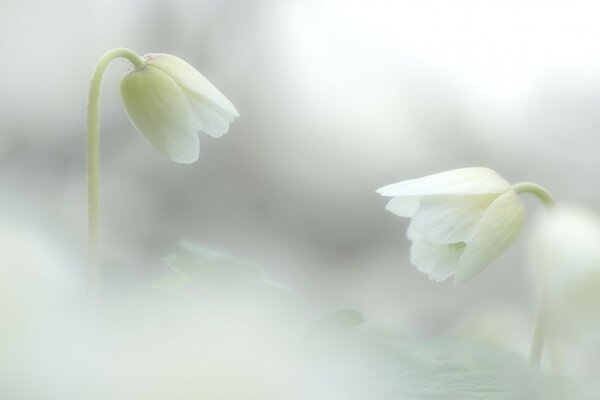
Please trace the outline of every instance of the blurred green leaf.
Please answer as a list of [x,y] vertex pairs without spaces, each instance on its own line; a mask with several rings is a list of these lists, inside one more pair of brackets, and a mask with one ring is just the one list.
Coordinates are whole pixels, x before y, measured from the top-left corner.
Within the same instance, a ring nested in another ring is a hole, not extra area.
[[175,272],[139,288],[129,307],[119,307],[123,315],[137,321],[139,326],[131,331],[130,337],[134,338],[163,330],[165,325],[175,327],[160,339],[176,336],[183,325],[192,341],[181,348],[192,354],[206,354],[208,345],[214,353],[214,338],[224,339],[223,354],[217,350],[213,362],[220,363],[227,359],[227,348],[253,349],[260,345],[260,363],[273,354],[284,355],[289,369],[300,376],[297,399],[358,400],[433,399],[453,400],[597,400],[598,384],[580,382],[542,373],[529,367],[523,356],[492,344],[456,336],[445,336],[419,340],[404,340],[398,332],[383,334],[370,329],[359,311],[351,309],[338,309],[326,312],[310,319],[303,302],[287,288],[266,279],[260,267],[190,242],[184,242],[181,251],[166,258],[167,265]]
[[262,271],[258,266],[245,261],[228,256],[224,253],[210,249],[189,241],[186,241],[181,243],[182,251],[169,256],[165,258],[166,265],[192,282],[203,287],[220,287],[243,283],[253,283],[261,279]]
[[326,312],[316,317],[312,322],[308,330],[310,332],[319,332],[355,328],[361,325],[365,322],[364,318],[358,311],[350,309],[339,309]]

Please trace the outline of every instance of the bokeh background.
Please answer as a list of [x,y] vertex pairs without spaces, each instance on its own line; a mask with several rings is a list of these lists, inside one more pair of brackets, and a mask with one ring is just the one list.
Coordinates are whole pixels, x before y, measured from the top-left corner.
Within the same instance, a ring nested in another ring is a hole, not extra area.
[[[597,2],[573,1],[195,0],[58,0],[0,0],[0,216],[1,248],[20,246],[24,255],[83,281],[86,236],[85,115],[89,80],[98,57],[113,47],[129,47],[140,53],[165,52],[184,58],[204,74],[236,105],[240,114],[227,135],[217,140],[201,134],[201,160],[190,166],[177,165],[161,157],[130,125],[118,94],[118,80],[128,67],[122,59],[111,64],[104,79],[101,116],[101,212],[104,294],[116,296],[166,273],[162,258],[176,250],[180,239],[191,239],[263,265],[269,276],[304,296],[315,310],[346,306],[358,308],[372,324],[418,337],[467,328],[471,320],[494,317],[505,330],[520,324],[528,336],[537,284],[530,279],[526,230],[514,246],[479,277],[457,289],[449,282],[435,284],[409,264],[406,222],[384,211],[385,200],[374,192],[381,185],[468,165],[491,167],[512,182],[530,180],[546,186],[557,198],[596,207],[599,203],[600,133],[600,29]],[[542,209],[538,201],[525,201],[532,217]]]

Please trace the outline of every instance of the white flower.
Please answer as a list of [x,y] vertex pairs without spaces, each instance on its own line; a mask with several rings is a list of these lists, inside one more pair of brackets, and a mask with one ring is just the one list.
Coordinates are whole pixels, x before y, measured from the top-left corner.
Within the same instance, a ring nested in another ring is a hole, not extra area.
[[411,222],[406,235],[413,242],[411,248],[411,261],[419,271],[426,273],[432,280],[441,281],[454,275],[455,285],[465,282],[482,270],[505,251],[520,231],[524,217],[524,208],[519,198],[509,183],[492,170],[485,168],[463,168],[444,172],[417,179],[403,181],[380,188],[376,191],[383,196],[393,197],[386,206],[387,210],[401,217],[411,217]]
[[120,83],[121,96],[129,118],[138,131],[161,153],[177,163],[192,163],[199,158],[199,141],[197,132],[202,131],[214,137],[219,137],[226,133],[229,127],[229,123],[239,116],[237,111],[230,101],[202,75],[189,64],[177,57],[165,54],[149,54],[144,56],[145,64],[142,68],[133,68],[124,75]]
[[588,341],[597,345],[600,331],[600,321],[597,316],[600,305],[600,215],[594,211],[576,205],[561,205],[549,213],[545,213],[532,232],[534,256],[534,266],[543,272],[551,304],[552,322],[566,337]]

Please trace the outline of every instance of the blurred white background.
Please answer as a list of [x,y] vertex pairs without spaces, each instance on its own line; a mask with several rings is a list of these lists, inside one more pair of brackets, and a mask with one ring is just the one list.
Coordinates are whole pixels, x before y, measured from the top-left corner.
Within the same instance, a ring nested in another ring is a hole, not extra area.
[[[193,0],[20,1],[0,0],[0,194],[0,227],[6,244],[16,220],[20,231],[29,229],[66,249],[64,265],[78,275],[84,268],[86,221],[85,160],[85,113],[89,80],[98,57],[113,47],[128,47],[140,53],[163,52],[180,56],[201,71],[237,106],[241,116],[221,140],[201,135],[201,158],[191,166],[177,165],[162,157],[130,126],[118,93],[118,80],[128,67],[121,59],[110,66],[103,85],[101,124],[101,220],[105,291],[122,292],[164,273],[161,258],[174,251],[180,238],[192,239],[264,265],[270,276],[306,296],[317,310],[345,305],[359,308],[375,325],[404,328],[409,335],[435,334],[459,325],[461,317],[503,309],[516,320],[531,318],[534,283],[529,282],[525,233],[513,247],[478,278],[459,288],[433,282],[410,266],[405,231],[407,222],[384,211],[385,200],[374,193],[376,188],[392,182],[465,166],[490,166],[512,182],[530,180],[546,186],[557,198],[595,206],[599,204],[600,96],[599,6],[593,1],[473,1]],[[526,201],[531,216],[542,208],[536,201]]]

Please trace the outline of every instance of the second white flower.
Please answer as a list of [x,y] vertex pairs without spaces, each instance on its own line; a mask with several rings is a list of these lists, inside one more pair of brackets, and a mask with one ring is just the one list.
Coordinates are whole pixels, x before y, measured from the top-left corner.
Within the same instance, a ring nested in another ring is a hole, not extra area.
[[492,170],[485,168],[464,168],[444,172],[417,179],[408,180],[386,186],[376,190],[380,195],[392,197],[385,209],[399,216],[412,218],[406,236],[412,241],[411,252],[411,261],[419,271],[426,273],[432,280],[441,281],[453,276],[455,285],[469,280],[501,255],[519,234],[524,220],[524,208],[522,202],[509,183]]

